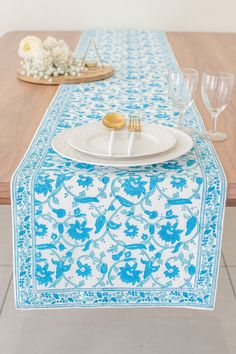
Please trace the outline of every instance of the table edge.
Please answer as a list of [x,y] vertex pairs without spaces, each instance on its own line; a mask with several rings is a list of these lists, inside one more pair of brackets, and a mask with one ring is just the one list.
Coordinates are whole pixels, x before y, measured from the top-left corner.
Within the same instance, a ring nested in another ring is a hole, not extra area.
[[[4,182],[0,182],[0,205],[9,205],[11,204],[11,200],[10,183]],[[228,184],[227,190],[226,205],[228,207],[236,207],[236,183],[232,183],[234,184]]]

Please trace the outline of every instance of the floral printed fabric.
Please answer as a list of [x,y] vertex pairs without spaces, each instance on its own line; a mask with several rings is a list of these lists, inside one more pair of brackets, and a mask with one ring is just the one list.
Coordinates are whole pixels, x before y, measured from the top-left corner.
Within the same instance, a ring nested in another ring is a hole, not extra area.
[[[110,168],[74,162],[57,154],[51,147],[52,138],[62,130],[100,119],[109,111],[120,111],[127,115],[142,108],[142,120],[173,126],[177,124],[178,113],[172,107],[168,99],[166,83],[166,75],[169,68],[177,66],[173,53],[164,34],[144,31],[100,31],[84,33],[76,54],[81,57],[90,34],[94,36],[104,61],[113,64],[116,70],[114,77],[105,81],[79,85],[64,85],[60,87],[43,120],[28,151],[14,175],[12,183],[12,197],[14,228],[15,291],[17,308],[101,307],[164,306],[203,308],[214,308],[215,295],[221,245],[222,223],[226,190],[225,177],[214,150],[209,142],[195,138],[193,150],[178,159],[157,165],[133,168]],[[187,117],[189,124],[198,130],[202,130],[202,120],[194,107],[188,110]],[[137,81],[137,70],[141,75]]]

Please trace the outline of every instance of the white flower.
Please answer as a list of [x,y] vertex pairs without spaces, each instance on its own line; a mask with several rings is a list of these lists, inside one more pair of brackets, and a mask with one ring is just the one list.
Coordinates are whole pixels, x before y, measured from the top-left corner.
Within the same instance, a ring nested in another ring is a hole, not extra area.
[[[79,74],[81,70],[81,62],[77,59],[76,59],[66,43],[62,40],[58,40],[53,37],[47,37],[42,43],[37,37],[25,37],[25,41],[19,45],[24,48],[24,51],[28,51],[31,55],[24,55],[21,64],[23,70],[27,76],[33,76],[38,78],[42,78],[50,80],[50,77],[56,77],[60,75],[72,75],[74,76]],[[31,38],[35,38],[41,42],[38,45],[38,52],[36,49],[37,45],[36,44],[37,41],[31,41]],[[18,52],[22,54],[22,47],[20,52]]]
[[51,36],[48,36],[43,42],[44,47],[47,49],[51,49],[55,47],[55,45],[56,47],[58,43],[57,39]]
[[67,45],[64,40],[60,39],[58,42],[58,46],[63,47],[63,46],[67,46]]
[[63,69],[67,66],[69,65],[70,61],[71,54],[69,48],[67,47],[54,47],[52,51],[52,55],[54,66],[59,67],[63,67]]
[[24,58],[37,56],[38,55],[41,53],[42,49],[42,44],[41,40],[37,37],[33,36],[27,36],[21,40],[19,46],[18,52],[19,56]]

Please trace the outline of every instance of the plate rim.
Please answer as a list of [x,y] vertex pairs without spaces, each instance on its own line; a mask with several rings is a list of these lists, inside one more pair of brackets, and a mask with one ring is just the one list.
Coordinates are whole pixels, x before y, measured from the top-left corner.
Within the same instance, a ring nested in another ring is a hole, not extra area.
[[[95,161],[87,161],[86,156],[91,160],[91,155],[86,154],[75,150],[76,153],[81,155],[77,159],[76,157],[72,157],[67,154],[57,150],[55,146],[55,142],[58,138],[67,134],[69,130],[74,128],[69,128],[65,129],[54,137],[51,144],[54,150],[60,155],[67,159],[81,163],[84,163],[92,165],[101,166],[113,167],[118,168],[123,168],[143,166],[163,163],[172,160],[174,160],[186,154],[193,148],[194,144],[192,137],[179,129],[170,127],[177,136],[176,139],[178,142],[178,136],[185,136],[189,143],[189,147],[179,154],[173,157],[173,156],[168,157],[159,161],[150,161],[150,158],[147,158],[147,161],[139,163],[140,158],[130,158],[130,160],[137,160],[135,161],[123,160],[121,164],[117,164],[117,161],[107,159],[97,158],[94,155]],[[171,149],[160,155],[170,154]],[[67,142],[68,146],[73,149]],[[152,155],[151,159],[155,158]],[[157,154],[157,156],[161,154]]]
[[[176,142],[176,137],[173,133],[169,132],[168,131],[170,127],[165,126],[161,124],[156,124],[152,125],[151,123],[146,122],[142,122],[142,125],[143,124],[149,128],[153,127],[158,127],[164,130],[165,131],[166,130],[172,140],[172,141],[169,147],[156,152],[143,155],[132,155],[132,158],[140,158],[149,157],[153,156],[157,154],[160,154],[171,149],[175,146]],[[82,153],[92,156],[100,158],[118,159],[122,159],[126,160],[129,159],[129,156],[119,155],[112,155],[112,156],[90,152],[83,149],[79,148],[74,144],[70,141],[70,137],[69,136],[68,141],[69,145],[73,148]],[[82,127],[88,127],[88,125],[100,125],[101,120],[97,121],[93,121],[87,124],[78,127],[70,128],[74,130],[74,134],[76,133],[75,130],[79,130]],[[73,133],[72,131],[71,136]]]

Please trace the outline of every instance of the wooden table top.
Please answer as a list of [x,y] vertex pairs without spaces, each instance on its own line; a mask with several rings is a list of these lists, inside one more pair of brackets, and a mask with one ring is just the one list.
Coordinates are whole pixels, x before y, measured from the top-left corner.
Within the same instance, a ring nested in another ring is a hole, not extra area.
[[[1,79],[0,92],[0,204],[10,204],[10,184],[11,176],[25,153],[40,122],[48,106],[58,87],[29,84],[16,80],[16,71],[19,66],[19,59],[17,55],[19,40],[30,33],[28,32],[9,32],[0,39],[0,75]],[[190,67],[198,69],[201,73],[205,70],[216,70],[233,72],[236,78],[236,34],[228,33],[172,33],[166,33],[175,53],[179,65],[183,67]],[[226,131],[230,137],[224,142],[213,143],[226,173],[228,183],[227,206],[236,206],[236,115],[236,86],[233,92],[232,102],[220,116],[218,126],[219,130]],[[47,35],[53,35],[59,38],[63,38],[73,49],[81,36],[79,32],[29,32],[43,38]],[[203,104],[198,91],[196,103],[206,125],[209,129],[210,123],[210,116]]]

